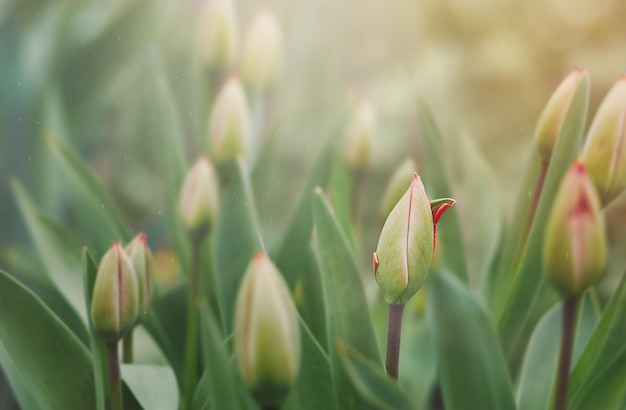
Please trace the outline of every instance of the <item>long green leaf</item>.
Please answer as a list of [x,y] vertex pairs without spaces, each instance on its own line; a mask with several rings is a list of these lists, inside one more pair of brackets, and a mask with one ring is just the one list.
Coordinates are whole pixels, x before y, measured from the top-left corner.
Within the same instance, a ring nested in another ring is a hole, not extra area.
[[338,407],[342,409],[361,408],[364,404],[361,397],[355,390],[340,362],[335,342],[340,339],[344,341],[365,357],[375,363],[381,363],[372,323],[357,264],[347,240],[337,222],[330,207],[321,190],[317,188],[314,203],[314,215],[316,234],[316,245],[321,269],[326,315],[328,345],[334,391],[338,401]]
[[142,407],[145,409],[164,410],[174,410],[178,408],[178,390],[174,373],[169,366],[165,366],[141,364],[121,364],[121,375],[124,382]]
[[582,145],[582,140],[587,114],[589,98],[589,83],[587,77],[583,77],[566,116],[555,146],[545,180],[544,187],[537,206],[536,215],[531,226],[523,253],[505,304],[498,321],[498,330],[512,374],[516,376],[526,344],[534,326],[541,316],[557,298],[556,292],[546,283],[542,267],[542,251],[545,226],[562,178],[577,156]]
[[623,409],[626,404],[626,377],[626,348],[623,347],[620,351],[615,352],[614,359],[608,363],[606,367],[600,370],[596,376],[587,384],[583,386],[580,391],[570,402],[570,409],[575,410],[598,409]]
[[428,284],[428,321],[432,325],[437,355],[440,382],[446,409],[498,409],[503,410],[515,408],[513,393],[506,366],[497,338],[486,313],[470,292],[456,277],[444,270],[431,272]]
[[87,409],[94,408],[94,388],[90,354],[77,337],[31,292],[4,272],[0,271],[0,337],[8,355],[18,368],[21,376],[41,409]]

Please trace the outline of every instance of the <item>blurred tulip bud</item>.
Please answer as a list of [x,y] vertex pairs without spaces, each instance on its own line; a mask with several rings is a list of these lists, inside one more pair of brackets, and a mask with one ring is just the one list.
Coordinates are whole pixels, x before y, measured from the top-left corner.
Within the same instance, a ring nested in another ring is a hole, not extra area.
[[260,89],[265,89],[273,82],[279,73],[283,57],[283,38],[280,25],[274,14],[266,11],[257,15],[253,21],[247,33],[242,59],[241,72],[243,82],[253,88]]
[[626,187],[626,75],[624,75],[611,89],[599,107],[588,133],[582,156],[582,160],[601,197],[604,205],[616,198]]
[[605,266],[606,250],[605,223],[598,194],[582,163],[577,162],[566,174],[557,194],[546,228],[546,233],[543,251],[543,260],[545,272],[552,283],[564,297],[579,296],[588,288],[597,282]]
[[352,170],[360,171],[370,169],[373,159],[372,149],[373,139],[376,132],[377,122],[376,113],[372,104],[368,100],[364,100],[359,103],[354,111],[347,130],[345,157],[346,162]]
[[139,303],[137,279],[131,262],[120,243],[114,243],[101,260],[99,266],[93,292],[91,308],[91,317],[93,326],[96,332],[107,342],[115,342],[122,338],[135,324],[139,310]]
[[219,202],[219,185],[216,173],[212,165],[206,157],[200,157],[196,162],[187,175],[182,188],[179,204],[179,210],[182,221],[186,229],[194,236],[203,236],[211,230],[215,225],[217,217]]
[[390,213],[383,227],[376,251],[373,256],[374,272],[378,286],[387,304],[404,304],[412,298],[425,282],[431,263],[435,241],[435,225],[443,213],[450,207],[454,205],[454,200],[448,199],[433,201],[434,207],[430,203],[418,174],[414,172],[412,181],[409,188]]
[[540,155],[544,161],[548,161],[551,156],[558,136],[561,130],[564,121],[580,83],[583,78],[588,78],[588,74],[585,70],[577,68],[570,73],[559,85],[550,98],[539,119],[535,134],[535,139]]
[[141,322],[146,317],[151,300],[152,293],[151,282],[154,268],[154,264],[152,254],[147,244],[145,233],[139,233],[127,246],[125,251],[130,260],[137,278],[139,303],[139,309],[137,322]]
[[402,197],[406,191],[406,186],[411,183],[411,177],[413,172],[416,168],[414,161],[408,157],[396,169],[388,183],[384,193],[380,211],[381,216],[384,220],[389,214],[395,205]]
[[199,23],[199,29],[198,42],[201,48],[200,53],[209,66],[228,67],[232,65],[236,57],[238,38],[238,27],[236,14],[232,0],[209,0],[201,16]]
[[239,81],[235,76],[231,76],[221,89],[212,109],[210,121],[210,133],[211,145],[214,157],[217,162],[231,162],[237,160],[238,157],[245,155],[249,147],[251,136],[251,119],[247,100],[243,90]]
[[258,252],[248,266],[238,294],[236,305],[234,342],[236,355],[242,380],[255,399],[262,407],[277,406],[281,403],[294,383],[299,369],[300,353],[300,336],[295,307],[284,279],[265,253]]

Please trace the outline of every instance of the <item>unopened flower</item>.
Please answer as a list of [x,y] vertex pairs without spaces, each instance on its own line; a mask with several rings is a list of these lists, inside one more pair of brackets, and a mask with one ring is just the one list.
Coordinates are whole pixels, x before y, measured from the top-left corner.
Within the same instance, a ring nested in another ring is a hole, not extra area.
[[406,186],[411,183],[412,173],[416,168],[414,161],[410,158],[407,158],[397,167],[388,183],[384,193],[380,212],[383,219],[387,217],[395,205],[402,197],[406,191]]
[[151,282],[154,268],[154,264],[152,254],[146,240],[146,235],[143,233],[139,233],[127,246],[125,250],[133,266],[137,279],[139,303],[138,322],[142,321],[146,316],[151,300],[152,293]]
[[240,373],[244,383],[253,396],[262,407],[278,406],[283,400],[294,383],[299,369],[300,353],[300,336],[295,307],[284,279],[265,253],[258,252],[249,264],[239,291],[236,304],[234,337],[236,355]]
[[588,133],[582,156],[582,160],[605,205],[618,196],[626,187],[626,75],[624,75],[611,89],[599,107]]
[[373,158],[373,151],[372,146],[377,124],[377,118],[375,110],[372,104],[367,100],[362,100],[357,106],[354,111],[347,130],[345,154],[345,158],[346,162],[351,169],[358,171],[365,170],[372,166]]
[[373,256],[374,272],[378,286],[387,304],[405,304],[421,287],[425,281],[430,267],[435,244],[436,224],[445,211],[456,203],[451,199],[444,199],[433,201],[432,205],[427,196],[420,178],[415,172],[409,188],[390,213],[383,227],[376,251]]
[[565,176],[555,199],[546,228],[546,233],[543,251],[543,260],[545,272],[551,282],[564,297],[579,296],[588,288],[597,282],[601,275],[605,266],[606,252],[605,223],[598,194],[582,163],[576,162]]
[[257,15],[253,21],[249,29],[247,34],[243,51],[241,69],[242,80],[248,85],[253,88],[260,89],[264,89],[270,85],[279,73],[283,56],[283,38],[280,25],[274,14],[266,11]]
[[187,175],[183,185],[179,202],[179,212],[183,223],[185,227],[192,235],[205,233],[213,228],[216,222],[219,203],[219,185],[216,173],[212,165],[206,157],[200,157],[196,162]]
[[93,326],[96,332],[107,342],[115,342],[122,338],[135,325],[139,310],[139,303],[137,279],[131,262],[120,243],[114,243],[104,256],[100,262],[94,287],[91,306],[91,317]]
[[209,132],[210,132],[210,139],[213,156],[217,162],[229,162],[237,160],[239,157],[245,155],[248,150],[251,141],[251,122],[250,113],[246,97],[239,80],[235,76],[231,76],[226,82],[220,91],[214,104],[211,112]]
[[200,48],[200,52],[205,61],[211,66],[226,67],[231,66],[235,60],[238,40],[238,27],[236,14],[232,0],[209,0],[199,20],[198,41]]

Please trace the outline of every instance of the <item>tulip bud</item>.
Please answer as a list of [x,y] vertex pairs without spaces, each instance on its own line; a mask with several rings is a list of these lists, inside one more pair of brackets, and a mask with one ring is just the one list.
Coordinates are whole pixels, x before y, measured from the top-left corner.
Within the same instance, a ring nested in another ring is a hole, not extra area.
[[298,372],[300,357],[300,337],[295,307],[284,279],[265,253],[258,252],[248,266],[238,294],[236,305],[234,339],[236,355],[242,380],[257,402],[263,407],[278,406],[282,401],[295,381]]
[[237,17],[232,0],[210,0],[204,10],[199,21],[198,42],[201,48],[200,52],[204,60],[211,66],[227,67],[232,65],[236,56],[238,37]]
[[257,15],[251,25],[247,34],[242,60],[241,71],[242,78],[244,82],[253,88],[259,89],[263,89],[270,85],[277,75],[281,66],[283,55],[283,40],[281,28],[274,14],[269,12],[264,12]]
[[543,252],[544,269],[550,281],[564,297],[579,296],[589,287],[597,282],[605,266],[606,252],[605,223],[598,194],[582,163],[577,162],[566,174],[558,192],[547,223]]
[[201,157],[196,162],[187,175],[182,188],[179,205],[179,210],[182,221],[186,229],[193,235],[198,235],[202,236],[212,229],[216,222],[219,202],[218,197],[218,182],[216,173],[208,159],[205,157]]
[[454,201],[449,199],[433,201],[434,207],[430,203],[418,174],[414,172],[412,181],[409,188],[390,213],[383,227],[376,251],[373,256],[374,272],[378,286],[387,304],[405,304],[421,287],[425,282],[431,263],[435,241],[435,225],[441,216],[449,207],[454,205]]
[[251,121],[249,109],[246,97],[239,81],[235,76],[231,76],[221,89],[212,109],[210,121],[210,133],[211,145],[214,157],[217,162],[229,162],[234,161],[240,156],[245,155],[250,143],[251,135]]
[[132,264],[137,279],[139,303],[139,310],[137,322],[141,322],[146,317],[151,300],[151,283],[153,268],[154,264],[152,254],[147,244],[145,233],[139,233],[127,246],[125,250]]
[[376,132],[377,121],[375,109],[369,101],[363,100],[357,106],[353,114],[348,127],[347,134],[345,157],[346,162],[351,169],[359,171],[368,169],[371,165],[373,160],[372,147],[373,139]]
[[613,86],[598,109],[588,134],[582,155],[582,160],[605,205],[618,196],[626,187],[626,74]]
[[384,193],[380,212],[383,219],[387,217],[395,205],[405,193],[407,184],[408,186],[411,182],[412,174],[416,167],[414,161],[408,158],[398,166],[388,183]]
[[535,138],[536,144],[542,159],[546,161],[550,159],[557,138],[561,130],[564,121],[580,83],[583,78],[589,78],[587,73],[584,69],[577,68],[570,73],[559,85],[550,98],[539,119],[535,134]]
[[101,260],[98,270],[93,292],[91,308],[91,319],[95,330],[106,342],[116,342],[132,329],[138,316],[139,308],[138,288],[136,276],[130,260],[119,243],[114,243]]

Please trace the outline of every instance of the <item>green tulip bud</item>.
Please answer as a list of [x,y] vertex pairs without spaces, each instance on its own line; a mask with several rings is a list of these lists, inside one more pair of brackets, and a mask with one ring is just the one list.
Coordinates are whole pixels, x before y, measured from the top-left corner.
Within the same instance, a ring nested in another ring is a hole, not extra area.
[[556,140],[560,132],[567,113],[569,109],[581,81],[588,78],[588,74],[584,69],[577,68],[570,73],[560,84],[549,99],[548,103],[542,112],[538,122],[535,134],[536,145],[543,160],[548,161],[552,154]]
[[377,118],[375,110],[372,104],[368,100],[363,100],[358,104],[353,113],[347,129],[347,133],[345,155],[345,159],[348,166],[355,171],[361,171],[370,168],[373,161],[373,148],[372,150],[373,139],[376,132],[377,122]]
[[582,156],[582,160],[601,197],[604,206],[615,198],[626,188],[626,74],[613,86],[599,107],[588,133]]
[[238,294],[236,303],[234,341],[237,360],[242,380],[257,402],[262,406],[278,406],[283,400],[294,383],[299,369],[300,353],[300,336],[295,307],[284,279],[268,257],[263,252],[258,252],[248,266]]
[[147,244],[146,235],[142,232],[137,235],[127,246],[125,250],[132,264],[137,279],[139,303],[139,310],[137,322],[141,322],[146,317],[151,300],[152,293],[151,284],[151,280],[154,268],[154,264],[152,254]]
[[256,16],[249,29],[247,35],[242,58],[241,69],[242,80],[248,85],[253,88],[260,89],[264,89],[268,87],[278,75],[280,69],[283,56],[283,38],[280,25],[273,13],[267,12],[262,12]]
[[137,279],[131,262],[120,243],[114,243],[101,260],[99,266],[93,292],[91,308],[91,317],[93,326],[96,332],[107,342],[116,342],[124,336],[135,324],[139,310],[139,303]]
[[231,66],[235,59],[237,51],[238,35],[238,27],[236,14],[232,0],[210,0],[204,10],[199,21],[198,42],[201,48],[200,53],[207,64],[211,66],[226,67]]
[[247,99],[239,81],[235,76],[231,76],[221,89],[213,106],[210,119],[210,131],[211,145],[214,157],[217,162],[231,162],[237,160],[238,157],[245,155],[249,147],[251,139],[251,119]]
[[450,207],[454,205],[454,200],[448,199],[433,201],[432,205],[427,196],[420,178],[415,172],[409,188],[390,213],[383,227],[376,251],[373,256],[374,273],[379,288],[387,304],[404,304],[412,298],[425,282],[431,263],[435,244],[436,224],[443,213]]
[[605,223],[598,194],[582,163],[576,162],[565,176],[562,182],[553,205],[546,228],[546,233],[543,250],[543,261],[545,273],[558,291],[565,297],[579,296],[588,288],[597,282],[601,275],[605,266],[606,252]]
[[214,227],[216,222],[219,203],[219,185],[216,173],[208,158],[202,157],[197,161],[187,175],[182,188],[179,204],[179,208],[180,216],[185,227],[193,236],[203,236]]
[[413,159],[407,158],[397,168],[389,181],[385,190],[381,204],[380,214],[383,219],[387,217],[395,205],[405,193],[407,184],[410,184],[412,172],[416,169]]

